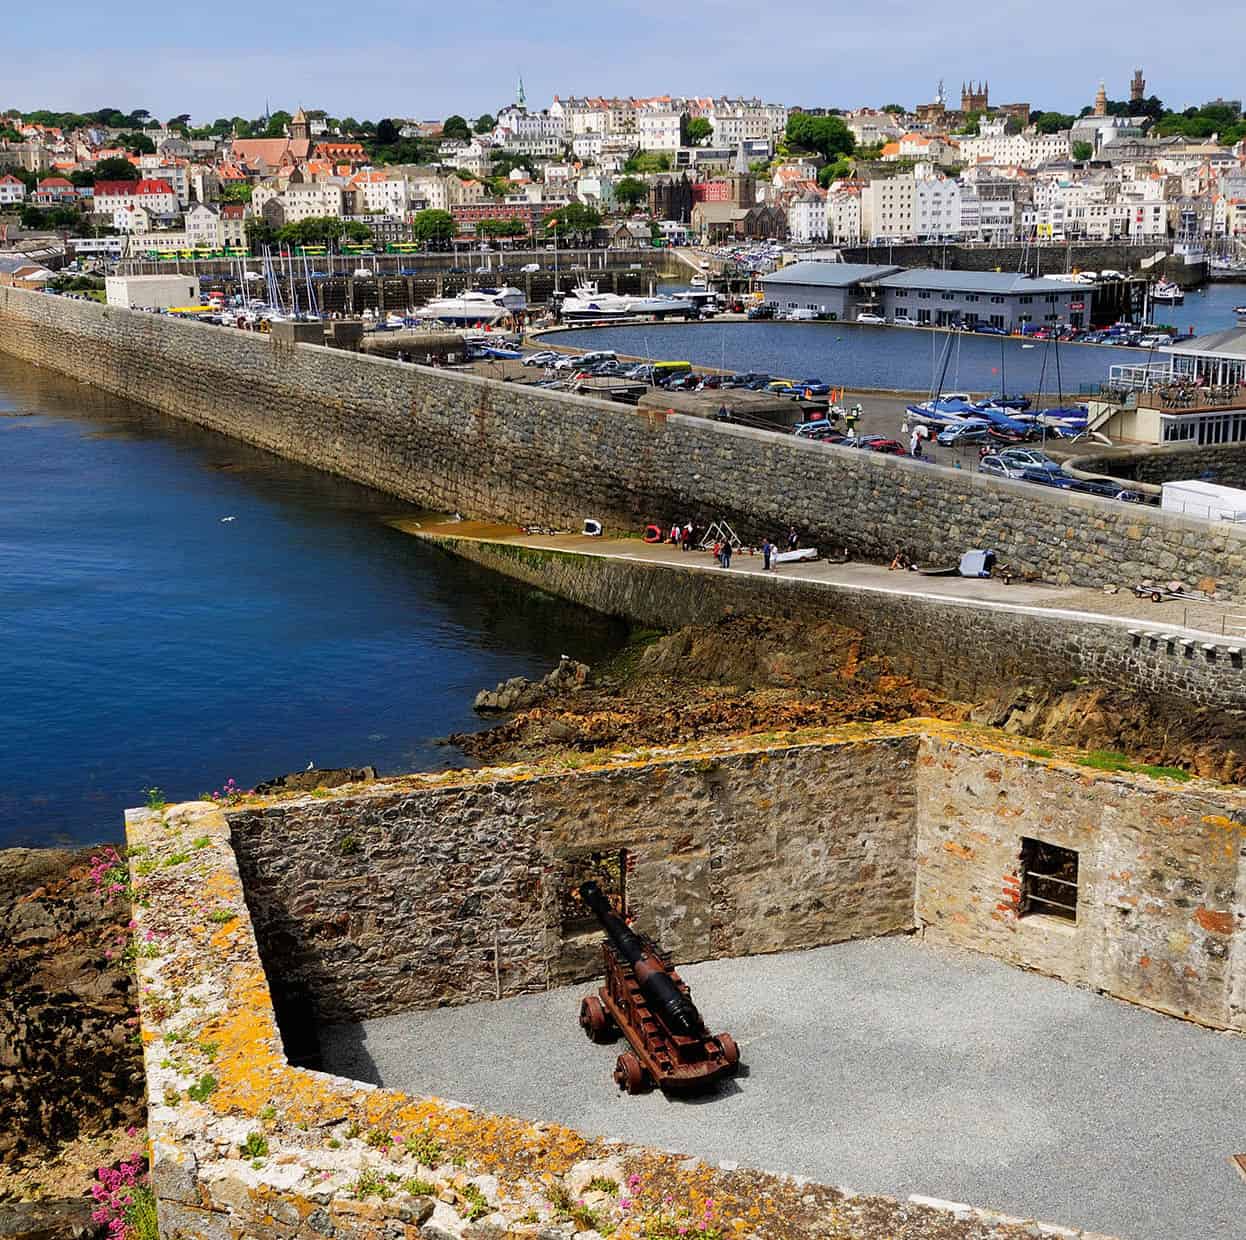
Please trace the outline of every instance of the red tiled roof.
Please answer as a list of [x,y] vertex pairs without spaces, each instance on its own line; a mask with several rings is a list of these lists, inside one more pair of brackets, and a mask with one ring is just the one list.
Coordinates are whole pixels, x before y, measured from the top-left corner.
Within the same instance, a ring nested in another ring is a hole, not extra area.
[[97,181],[94,188],[96,198],[103,196],[113,196],[130,195],[135,192],[136,182],[123,180],[121,181]]
[[171,185],[162,179],[143,179],[138,182],[134,192],[140,195],[170,194],[174,192]]

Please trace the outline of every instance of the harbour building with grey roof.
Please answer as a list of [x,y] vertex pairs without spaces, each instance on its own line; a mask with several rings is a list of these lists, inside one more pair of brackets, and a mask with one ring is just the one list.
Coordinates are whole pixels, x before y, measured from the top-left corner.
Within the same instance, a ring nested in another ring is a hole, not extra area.
[[1055,324],[1083,327],[1092,323],[1093,286],[1012,273],[911,269],[879,265],[805,261],[794,263],[762,279],[765,300],[781,312],[809,309],[824,317],[850,321],[865,313],[940,327],[988,325],[1012,332]]

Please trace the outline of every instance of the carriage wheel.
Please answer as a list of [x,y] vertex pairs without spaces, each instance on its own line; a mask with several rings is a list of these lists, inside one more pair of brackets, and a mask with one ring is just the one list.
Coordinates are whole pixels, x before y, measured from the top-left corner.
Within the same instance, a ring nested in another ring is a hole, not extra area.
[[739,1064],[739,1051],[737,1045],[731,1035],[725,1033],[718,1035],[717,1040],[722,1051],[726,1062],[729,1066],[734,1067]]
[[591,1041],[599,1043],[612,1041],[614,1032],[612,1019],[596,995],[583,998],[580,1010],[579,1023]]
[[1153,591],[1150,596],[1151,601],[1157,603],[1162,600],[1162,596],[1160,592],[1156,591]]
[[629,1051],[618,1056],[613,1074],[613,1078],[618,1086],[630,1095],[637,1095],[649,1089],[648,1074],[636,1055]]

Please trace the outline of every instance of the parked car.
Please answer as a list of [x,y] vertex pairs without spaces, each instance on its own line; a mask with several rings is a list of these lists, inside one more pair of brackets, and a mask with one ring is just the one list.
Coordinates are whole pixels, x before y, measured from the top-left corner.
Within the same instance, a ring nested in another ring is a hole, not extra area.
[[813,439],[823,442],[840,443],[844,442],[845,436],[834,428],[828,420],[824,418],[799,424],[793,429],[793,434],[799,437]]
[[877,325],[885,325],[887,320],[883,316],[870,313],[859,313],[855,321],[860,324]]
[[907,449],[898,441],[879,435],[856,436],[855,446],[882,454],[901,456],[909,455]]
[[987,454],[980,459],[978,467],[979,471],[999,477],[1019,479],[1024,471],[1021,466],[1011,466],[998,455],[994,454]]
[[794,381],[791,386],[801,392],[817,396],[829,394],[830,388],[828,384],[818,379],[805,378]]
[[997,336],[1006,336],[1009,334],[1006,329],[992,324],[987,323],[977,322],[972,327],[972,331],[977,334]]
[[542,350],[526,356],[522,360],[522,366],[549,366],[555,364],[563,355],[551,350]]
[[935,441],[940,445],[948,447],[988,443],[988,426],[983,424],[968,422],[948,427],[938,433]]
[[1073,479],[1067,489],[1074,491],[1130,503],[1146,503],[1146,497],[1143,493],[1121,486],[1119,481],[1108,478],[1094,478],[1090,479]]
[[1054,473],[1048,470],[1031,467],[1021,469],[1020,479],[1027,482],[1059,489],[1068,489],[1074,480],[1070,477],[1061,473]]
[[767,304],[753,305],[748,309],[746,316],[748,320],[771,320],[775,318],[775,306]]
[[915,327],[920,325],[916,320],[906,315],[897,315],[893,321],[893,325]]
[[540,263],[529,263],[524,265],[520,269],[520,271],[525,274],[532,274],[540,271]]
[[1013,447],[1001,450],[998,454],[1000,458],[1013,467],[1020,469],[1038,469],[1046,472],[1059,474],[1063,472],[1060,464],[1044,453],[1034,449]]

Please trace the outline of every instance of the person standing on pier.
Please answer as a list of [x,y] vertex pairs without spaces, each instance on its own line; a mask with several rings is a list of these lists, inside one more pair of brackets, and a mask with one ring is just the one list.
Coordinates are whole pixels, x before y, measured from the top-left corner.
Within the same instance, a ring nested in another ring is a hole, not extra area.
[[761,548],[763,557],[763,571],[770,571],[772,557],[775,548],[767,536],[764,540]]

